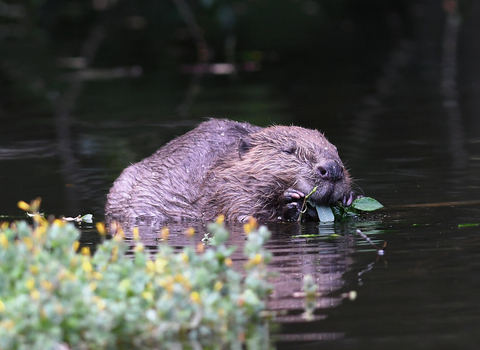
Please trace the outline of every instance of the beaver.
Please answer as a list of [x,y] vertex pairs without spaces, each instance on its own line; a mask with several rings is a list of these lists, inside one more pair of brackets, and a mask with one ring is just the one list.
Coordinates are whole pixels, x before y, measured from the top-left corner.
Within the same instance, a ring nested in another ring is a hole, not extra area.
[[221,119],[209,119],[191,131],[173,140],[158,150],[151,156],[126,168],[114,183],[108,194],[105,212],[107,219],[122,220],[147,217],[162,221],[182,219],[196,219],[211,220],[222,214],[229,220],[245,221],[251,216],[261,220],[298,220],[306,195],[317,189],[309,198],[319,205],[329,205],[341,199],[346,206],[350,204],[357,195],[351,189],[351,178],[339,157],[336,147],[328,141],[324,135],[318,131],[295,126],[272,126],[263,128],[250,124]]

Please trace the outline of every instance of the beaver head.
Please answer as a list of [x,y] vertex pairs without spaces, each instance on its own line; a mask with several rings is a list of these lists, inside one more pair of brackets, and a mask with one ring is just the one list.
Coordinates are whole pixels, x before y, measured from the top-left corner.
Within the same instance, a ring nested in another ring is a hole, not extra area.
[[243,220],[250,216],[267,220],[276,219],[293,220],[298,216],[306,196],[316,188],[309,198],[319,205],[328,205],[345,198],[351,202],[351,179],[340,158],[336,148],[319,131],[292,126],[272,126],[246,136],[239,141],[239,149],[234,153],[227,154],[214,165],[206,178],[204,194],[210,197],[203,208],[204,217],[209,218],[223,213],[227,218]]

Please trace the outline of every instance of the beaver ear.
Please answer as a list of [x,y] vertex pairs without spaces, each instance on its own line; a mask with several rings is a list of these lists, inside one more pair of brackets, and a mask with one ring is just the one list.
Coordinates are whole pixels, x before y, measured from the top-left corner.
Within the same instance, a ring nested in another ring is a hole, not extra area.
[[239,144],[239,152],[240,158],[245,154],[252,148],[252,144],[250,139],[247,137],[243,138],[241,138]]

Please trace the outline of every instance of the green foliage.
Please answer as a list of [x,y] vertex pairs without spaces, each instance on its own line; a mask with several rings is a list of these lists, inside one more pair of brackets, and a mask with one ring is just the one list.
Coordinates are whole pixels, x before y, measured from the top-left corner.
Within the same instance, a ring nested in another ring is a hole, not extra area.
[[161,245],[157,254],[151,256],[147,253],[134,230],[135,244],[133,255],[126,255],[128,246],[119,234],[99,245],[94,256],[86,246],[77,253],[79,232],[72,224],[56,220],[51,223],[36,215],[33,227],[22,221],[0,227],[0,349],[52,349],[63,343],[73,349],[104,349],[167,348],[174,342],[200,342],[204,347],[242,349],[243,344],[252,349],[268,348],[268,326],[259,315],[266,307],[265,300],[271,289],[267,279],[266,264],[271,257],[262,247],[270,235],[266,227],[249,227],[248,241],[245,246],[245,277],[233,269],[231,256],[235,249],[224,244],[230,235],[221,222],[211,224],[207,227],[215,239],[212,247],[187,247],[177,254],[168,245]]
[[359,212],[366,211],[374,211],[384,207],[382,204],[376,200],[370,197],[362,197],[354,200],[350,206],[345,207],[339,204],[334,206],[331,208],[334,214],[337,221],[340,221],[350,217],[357,217],[359,214]]
[[480,223],[467,223],[465,224],[458,224],[458,228],[473,227],[475,227],[480,226]]
[[354,200],[351,205],[352,208],[362,211],[374,211],[383,207],[383,205],[376,200],[370,197],[362,197]]

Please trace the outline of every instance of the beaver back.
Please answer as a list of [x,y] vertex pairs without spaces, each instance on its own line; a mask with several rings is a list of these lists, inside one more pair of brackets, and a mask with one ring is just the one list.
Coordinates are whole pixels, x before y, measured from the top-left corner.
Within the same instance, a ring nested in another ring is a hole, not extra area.
[[105,211],[107,218],[122,220],[127,218],[146,217],[154,217],[160,220],[165,220],[173,218],[197,218],[201,215],[195,204],[201,194],[200,190],[207,172],[221,155],[233,148],[237,148],[240,138],[262,128],[246,123],[242,123],[221,119],[212,119],[202,123],[195,129],[173,140],[158,150],[151,156],[126,168],[114,183],[107,197],[107,202]]

